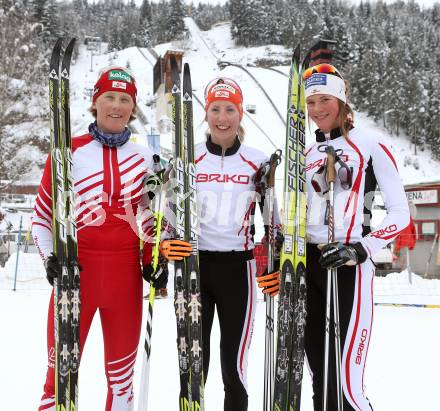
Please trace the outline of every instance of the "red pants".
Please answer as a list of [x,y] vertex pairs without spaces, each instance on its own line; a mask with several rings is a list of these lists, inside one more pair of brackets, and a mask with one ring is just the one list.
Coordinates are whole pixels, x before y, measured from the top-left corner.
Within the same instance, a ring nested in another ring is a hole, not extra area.
[[[80,251],[81,282],[80,344],[82,352],[95,312],[99,309],[103,335],[105,358],[105,367],[108,390],[107,394],[106,411],[127,411],[133,409],[133,381],[134,367],[139,340],[142,315],[142,280],[138,252],[120,255],[116,250],[102,251],[96,251],[92,253],[85,253]],[[54,352],[54,345],[53,292],[49,307],[47,333],[48,361],[48,367],[44,391],[39,410],[55,410]]]

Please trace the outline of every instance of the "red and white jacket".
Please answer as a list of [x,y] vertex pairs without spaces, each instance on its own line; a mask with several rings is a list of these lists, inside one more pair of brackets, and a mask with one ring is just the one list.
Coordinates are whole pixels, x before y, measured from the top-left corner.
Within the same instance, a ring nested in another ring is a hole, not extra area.
[[215,144],[209,139],[205,142],[197,144],[195,150],[197,180],[197,191],[200,222],[199,249],[209,251],[239,251],[252,250],[254,246],[253,238],[254,232],[253,219],[255,207],[255,201],[259,199],[253,180],[254,175],[262,163],[268,159],[264,152],[242,145],[237,138],[235,143],[223,153],[221,147]]
[[[317,141],[306,150],[306,173],[308,194],[307,225],[307,232],[311,243],[327,243],[328,227],[325,223],[326,207],[326,198],[318,195],[311,184],[312,177],[319,167],[325,164],[327,155],[319,150],[319,146],[329,144],[339,151],[339,157],[353,170],[352,188],[347,190],[343,189],[337,177],[335,185],[335,240],[347,243],[351,243],[360,241],[371,257],[377,252],[398,236],[403,229],[408,226],[410,220],[407,200],[395,161],[389,149],[381,142],[379,137],[373,133],[359,128],[353,128],[349,133],[349,139],[344,138],[335,129],[327,137],[317,131]],[[364,214],[368,217],[368,210],[364,210],[364,205],[372,203],[376,180],[388,214],[374,232],[363,233]],[[340,164],[336,164],[337,171]]]
[[[105,252],[132,253],[139,251],[139,230],[137,221],[141,222],[142,232],[146,236],[152,235],[153,216],[148,208],[149,201],[144,189],[146,179],[152,172],[153,162],[152,153],[148,148],[129,142],[120,147],[111,148],[93,140],[89,133],[72,139],[74,188],[75,194],[75,212],[77,227],[79,253],[100,251]],[[34,240],[42,258],[46,259],[53,250],[52,224],[51,159],[50,155],[46,163],[35,206],[32,221],[32,232]]]

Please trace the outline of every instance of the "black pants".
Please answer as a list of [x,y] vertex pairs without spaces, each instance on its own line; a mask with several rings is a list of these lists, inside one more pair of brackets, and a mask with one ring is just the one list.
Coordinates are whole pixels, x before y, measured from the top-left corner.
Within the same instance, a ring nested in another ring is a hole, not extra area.
[[[341,379],[344,386],[344,411],[358,410],[372,410],[371,406],[363,394],[362,381],[363,372],[371,329],[372,305],[372,294],[366,288],[371,286],[371,279],[372,262],[364,262],[366,272],[362,275],[362,269],[355,266],[343,266],[337,269],[341,346],[341,356],[346,351],[348,359],[342,361],[342,374]],[[320,252],[314,244],[308,244],[307,249],[307,271],[306,275],[307,291],[307,316],[305,334],[305,349],[308,362],[312,372],[314,411],[322,411],[323,376],[324,370],[325,322],[327,271],[321,267],[318,261]],[[337,399],[333,311],[333,301],[331,301],[331,314],[330,319],[328,397],[328,411],[337,411]],[[347,392],[351,401],[347,401]],[[352,325],[349,331],[350,320]]]
[[216,307],[218,315],[221,335],[220,345],[221,367],[225,393],[224,406],[224,411],[246,411],[248,407],[248,397],[245,385],[248,350],[252,333],[253,321],[253,316],[255,309],[255,266],[251,252],[216,252],[200,251],[199,257],[202,301],[203,364],[205,380],[208,374],[210,355],[210,336]]

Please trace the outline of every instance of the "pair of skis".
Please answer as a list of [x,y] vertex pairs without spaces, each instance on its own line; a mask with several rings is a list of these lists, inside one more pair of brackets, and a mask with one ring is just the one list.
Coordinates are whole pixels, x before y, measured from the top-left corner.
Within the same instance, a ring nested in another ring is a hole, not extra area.
[[50,63],[49,84],[52,190],[52,215],[53,251],[61,267],[61,273],[54,281],[55,376],[55,393],[56,411],[73,411],[78,409],[78,373],[80,358],[79,322],[80,314],[80,276],[77,261],[77,235],[74,214],[72,160],[72,150],[70,124],[69,95],[69,77],[70,63],[76,39],[71,39],[63,54],[62,45],[62,39],[58,39],[53,49]]
[[[312,65],[331,61],[333,52],[330,46],[336,43],[331,40],[319,40],[308,52],[301,62],[299,45],[294,49],[289,76],[284,174],[283,227],[284,240],[280,259],[281,281],[278,310],[277,333],[277,345],[275,364],[275,375],[271,374],[265,379],[275,378],[272,400],[265,399],[272,396],[272,392],[265,393],[264,411],[299,411],[301,404],[301,392],[304,358],[304,338],[306,315],[306,211],[307,206],[305,164],[305,104],[304,89],[302,77],[303,71]],[[265,392],[273,384],[265,382]],[[265,362],[273,360],[269,357]]]
[[196,175],[194,152],[192,89],[189,64],[185,63],[183,74],[183,91],[181,87],[181,80],[177,62],[175,58],[171,55],[172,103],[172,121],[174,125],[175,149],[174,169],[175,187],[175,198],[173,209],[176,218],[175,229],[175,238],[192,243],[192,254],[181,261],[175,261],[174,303],[177,327],[177,343],[180,379],[179,410],[184,411],[198,411],[204,409],[204,387],[202,345],[202,322],[200,286],[200,277],[198,259],[198,237],[197,232],[199,224],[197,210]]
[[306,309],[306,293],[305,280],[306,258],[306,190],[305,167],[305,102],[302,81],[302,71],[305,64],[300,62],[300,49],[298,45],[293,54],[289,78],[285,158],[283,211],[284,209],[283,228],[284,241],[280,259],[281,281],[278,310],[277,343],[274,390],[273,399],[273,411],[296,411],[300,409],[301,389],[304,355],[304,332]]

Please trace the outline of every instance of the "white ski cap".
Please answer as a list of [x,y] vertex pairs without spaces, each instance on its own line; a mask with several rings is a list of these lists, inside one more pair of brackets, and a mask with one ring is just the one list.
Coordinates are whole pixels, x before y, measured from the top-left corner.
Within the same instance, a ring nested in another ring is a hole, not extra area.
[[344,80],[340,77],[336,75],[327,73],[321,73],[315,72],[309,77],[305,81],[305,98],[306,98],[312,95],[321,94],[325,94],[333,96],[345,103],[347,102],[346,91],[346,86]]

